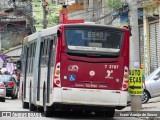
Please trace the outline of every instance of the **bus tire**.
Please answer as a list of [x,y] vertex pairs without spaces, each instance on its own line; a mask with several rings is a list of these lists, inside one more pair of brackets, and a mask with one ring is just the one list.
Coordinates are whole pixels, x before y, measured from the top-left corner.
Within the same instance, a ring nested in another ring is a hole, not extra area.
[[22,108],[24,109],[28,109],[29,107],[29,103],[27,102],[22,101]]
[[30,86],[29,99],[29,110],[32,111],[36,111],[37,109],[37,107],[31,102],[32,100],[31,101],[32,95],[31,88]]
[[1,101],[4,102],[5,102],[5,98],[1,98]]
[[96,117],[105,117],[103,112],[101,111],[96,111],[95,113]]
[[44,108],[42,106],[38,106],[37,109],[39,112],[44,112]]
[[113,118],[115,113],[115,109],[111,109],[113,110],[105,111],[104,116],[109,118]]
[[11,99],[15,99],[15,96],[13,95],[12,94]]
[[46,105],[47,101],[46,95],[46,91],[44,87],[43,94],[43,102],[44,112],[44,116],[47,117],[52,117],[53,115],[52,110],[53,112],[52,107]]
[[21,96],[22,104],[22,108],[25,109],[29,109],[29,103],[28,102],[24,102],[23,90],[23,86],[22,84]]

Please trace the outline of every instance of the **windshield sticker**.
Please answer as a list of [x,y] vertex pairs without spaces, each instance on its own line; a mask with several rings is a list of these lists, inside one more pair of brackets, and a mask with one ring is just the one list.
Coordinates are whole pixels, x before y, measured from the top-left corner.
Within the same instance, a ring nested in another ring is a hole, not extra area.
[[107,75],[105,78],[108,79],[106,78],[111,79],[112,79],[114,78],[110,75],[113,73],[113,70],[108,70],[106,71]]
[[71,71],[78,72],[78,68],[79,69],[77,65],[69,65],[68,67],[68,71]]

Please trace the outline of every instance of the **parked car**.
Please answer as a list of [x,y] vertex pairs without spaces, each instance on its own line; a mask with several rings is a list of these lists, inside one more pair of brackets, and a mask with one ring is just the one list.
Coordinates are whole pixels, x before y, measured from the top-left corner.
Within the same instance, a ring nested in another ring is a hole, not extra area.
[[12,99],[16,99],[18,95],[18,84],[19,84],[17,79],[14,77],[10,75],[0,75],[0,79],[4,82],[6,89],[6,95],[7,97],[11,97]]
[[0,78],[0,101],[5,102],[6,93],[6,89],[4,84],[2,80]]
[[146,76],[145,83],[146,87],[144,87],[144,90],[142,100],[143,103],[147,103],[150,98],[152,98],[160,96],[160,67],[158,68],[154,71],[147,77]]
[[[142,103],[146,103],[150,100],[149,99],[156,97],[159,97],[160,95],[160,67],[158,68],[154,71],[147,77],[146,77],[145,81],[145,85],[143,85],[143,92],[142,99]],[[128,93],[128,104],[131,100],[130,96]]]

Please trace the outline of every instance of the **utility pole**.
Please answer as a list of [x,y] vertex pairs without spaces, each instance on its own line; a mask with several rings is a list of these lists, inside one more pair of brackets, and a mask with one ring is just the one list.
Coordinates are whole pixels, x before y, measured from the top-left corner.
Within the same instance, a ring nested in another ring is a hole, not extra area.
[[[130,69],[140,69],[140,62],[139,47],[139,36],[138,21],[137,3],[137,0],[128,0],[129,8],[129,20],[131,28],[131,32],[132,36],[130,38]],[[131,111],[137,111],[142,109],[141,95],[131,95]]]
[[48,3],[44,0],[42,0],[43,14],[43,29],[46,29],[47,27],[47,15],[46,6],[48,6]]
[[89,0],[89,21],[92,22],[94,21],[94,14],[93,16],[94,12],[94,0]]

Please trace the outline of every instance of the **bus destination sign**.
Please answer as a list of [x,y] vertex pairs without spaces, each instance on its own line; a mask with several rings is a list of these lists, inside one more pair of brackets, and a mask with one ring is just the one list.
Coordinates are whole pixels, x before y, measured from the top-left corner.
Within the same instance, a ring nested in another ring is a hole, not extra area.
[[130,95],[142,95],[143,91],[142,80],[142,69],[131,69],[129,75],[129,80],[128,91]]
[[106,40],[106,35],[107,33],[103,31],[85,31],[83,34],[83,39],[85,39],[92,40],[90,39],[99,40]]

